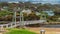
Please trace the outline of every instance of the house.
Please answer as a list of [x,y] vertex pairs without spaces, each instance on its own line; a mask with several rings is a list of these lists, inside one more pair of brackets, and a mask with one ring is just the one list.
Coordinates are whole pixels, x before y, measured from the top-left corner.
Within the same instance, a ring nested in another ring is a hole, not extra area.
[[26,10],[24,9],[21,11],[24,12],[28,14],[32,13],[31,12],[31,10],[29,9]]

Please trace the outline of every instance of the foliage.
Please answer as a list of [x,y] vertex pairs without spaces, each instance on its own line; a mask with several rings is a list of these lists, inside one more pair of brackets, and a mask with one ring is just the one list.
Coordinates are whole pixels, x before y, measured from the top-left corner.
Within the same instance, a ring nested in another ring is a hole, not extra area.
[[0,21],[5,20],[5,21],[13,19],[12,18],[13,12],[5,11],[0,11]]
[[4,16],[8,15],[13,14],[13,12],[5,11],[0,11],[0,16]]
[[39,16],[36,15],[35,12],[32,11],[30,14],[24,13],[24,20],[39,20]]

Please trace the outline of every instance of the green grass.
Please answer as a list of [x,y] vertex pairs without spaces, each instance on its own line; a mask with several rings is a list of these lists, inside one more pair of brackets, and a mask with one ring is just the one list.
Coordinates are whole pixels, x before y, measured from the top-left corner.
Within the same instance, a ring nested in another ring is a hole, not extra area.
[[29,30],[21,29],[9,29],[9,32],[5,33],[8,34],[36,34],[36,33],[28,31]]

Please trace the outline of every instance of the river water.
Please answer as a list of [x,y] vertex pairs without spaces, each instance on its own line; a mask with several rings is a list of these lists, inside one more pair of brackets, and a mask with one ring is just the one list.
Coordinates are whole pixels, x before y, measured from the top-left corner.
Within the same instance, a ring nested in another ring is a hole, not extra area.
[[52,28],[60,28],[60,25],[45,25],[41,27]]

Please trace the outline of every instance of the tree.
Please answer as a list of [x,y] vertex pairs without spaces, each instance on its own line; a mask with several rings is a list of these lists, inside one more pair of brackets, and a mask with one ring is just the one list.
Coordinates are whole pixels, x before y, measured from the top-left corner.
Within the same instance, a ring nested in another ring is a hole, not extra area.
[[40,11],[40,15],[39,15],[41,20],[42,19],[44,19],[42,20],[47,19],[48,15],[46,12],[42,11]]

